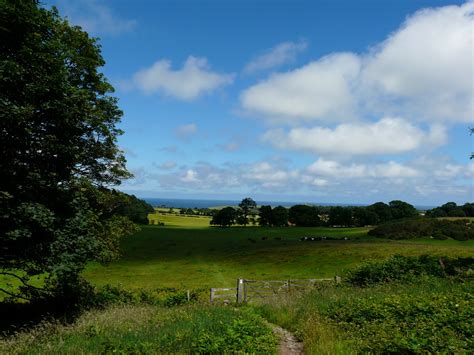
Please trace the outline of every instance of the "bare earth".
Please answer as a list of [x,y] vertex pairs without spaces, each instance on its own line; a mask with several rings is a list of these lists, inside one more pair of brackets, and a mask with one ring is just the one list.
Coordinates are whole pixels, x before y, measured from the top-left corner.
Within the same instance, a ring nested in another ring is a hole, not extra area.
[[278,335],[280,339],[280,342],[278,350],[280,355],[284,355],[303,354],[303,344],[297,340],[293,334],[286,330],[278,326],[271,324],[274,333]]

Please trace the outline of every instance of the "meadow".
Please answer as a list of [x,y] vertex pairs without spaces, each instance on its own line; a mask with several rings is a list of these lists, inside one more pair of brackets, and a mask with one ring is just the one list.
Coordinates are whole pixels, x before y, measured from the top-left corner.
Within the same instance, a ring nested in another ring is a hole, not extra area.
[[[423,238],[407,240],[388,240],[367,236],[368,228],[315,228],[209,227],[209,217],[194,217],[164,213],[156,213],[149,217],[166,224],[142,226],[141,231],[122,240],[122,258],[108,265],[90,264],[82,276],[96,286],[96,306],[82,313],[72,322],[46,321],[35,327],[0,339],[0,353],[225,353],[278,353],[278,336],[272,330],[275,324],[291,331],[304,346],[304,352],[310,354],[328,353],[387,352],[417,353],[430,352],[468,352],[474,348],[469,336],[472,332],[473,286],[471,279],[442,278],[438,276],[417,274],[418,261],[411,262],[390,258],[394,255],[417,256],[469,257],[474,254],[474,242]],[[233,287],[238,277],[263,280],[330,277],[343,275],[342,284],[317,287],[308,293],[287,295],[239,306],[210,306],[208,300],[208,287]],[[361,270],[361,276],[382,272],[389,281],[367,287],[353,286],[348,278],[354,269]],[[399,266],[416,265],[414,270],[399,271]],[[367,261],[383,263],[381,267],[372,267]],[[186,298],[186,289],[191,289],[191,303]],[[316,241],[300,241],[305,236],[314,237]],[[438,258],[434,257],[434,269],[439,270]],[[403,273],[408,279],[398,280]]]
[[[397,241],[380,239],[367,236],[368,228],[299,228],[295,227],[281,228],[241,227],[221,228],[208,226],[209,217],[195,217],[155,213],[148,218],[163,222],[165,226],[150,225],[142,226],[142,230],[135,235],[125,238],[122,242],[122,258],[105,266],[94,264],[89,265],[84,274],[87,280],[98,286],[107,284],[120,285],[126,288],[151,288],[168,287],[191,288],[228,287],[233,286],[237,278],[258,279],[321,278],[333,277],[368,260],[376,260],[385,259],[395,254],[408,255],[417,255],[424,254],[454,256],[466,256],[474,254],[474,241],[466,241],[421,239]],[[312,241],[301,241],[300,237],[313,236],[320,240]],[[321,241],[321,237],[334,238]]]

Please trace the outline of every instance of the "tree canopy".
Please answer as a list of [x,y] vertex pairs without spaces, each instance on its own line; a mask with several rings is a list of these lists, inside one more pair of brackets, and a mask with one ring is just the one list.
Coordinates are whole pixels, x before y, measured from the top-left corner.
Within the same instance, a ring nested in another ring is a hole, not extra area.
[[122,115],[116,100],[110,93],[114,90],[99,70],[104,63],[98,42],[78,27],[72,26],[60,17],[56,9],[49,10],[42,8],[33,0],[2,0],[0,4],[0,133],[0,234],[1,238],[0,273],[19,279],[24,286],[20,291],[23,298],[31,288],[27,286],[29,276],[42,275],[46,278],[46,286],[65,291],[78,283],[80,272],[88,260],[107,261],[118,255],[118,238],[133,231],[134,227],[128,219],[114,213],[120,196],[109,188],[132,175],[126,170],[124,157],[117,145],[117,137],[123,132],[116,126]]

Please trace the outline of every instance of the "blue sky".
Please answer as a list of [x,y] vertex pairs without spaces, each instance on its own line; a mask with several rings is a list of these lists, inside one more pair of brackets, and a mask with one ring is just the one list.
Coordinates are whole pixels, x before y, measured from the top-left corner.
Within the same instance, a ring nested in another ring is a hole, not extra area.
[[361,203],[401,199],[417,204],[473,201],[474,166],[468,156],[474,149],[468,127],[474,125],[473,98],[474,77],[473,34],[474,2],[400,0],[370,1],[127,1],[69,0],[47,2],[57,6],[62,14],[100,40],[106,64],[103,71],[115,88],[124,115],[121,125],[125,133],[119,140],[135,178],[122,184],[121,189],[144,197],[237,199],[248,196],[265,200]]

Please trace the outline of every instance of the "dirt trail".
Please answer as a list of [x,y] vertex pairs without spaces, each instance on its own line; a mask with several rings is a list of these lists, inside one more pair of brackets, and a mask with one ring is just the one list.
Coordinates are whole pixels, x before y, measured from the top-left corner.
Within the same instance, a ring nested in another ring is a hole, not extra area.
[[296,355],[303,354],[303,344],[297,340],[293,334],[286,330],[274,324],[270,324],[273,330],[273,332],[279,336],[280,340],[278,351],[280,355]]

